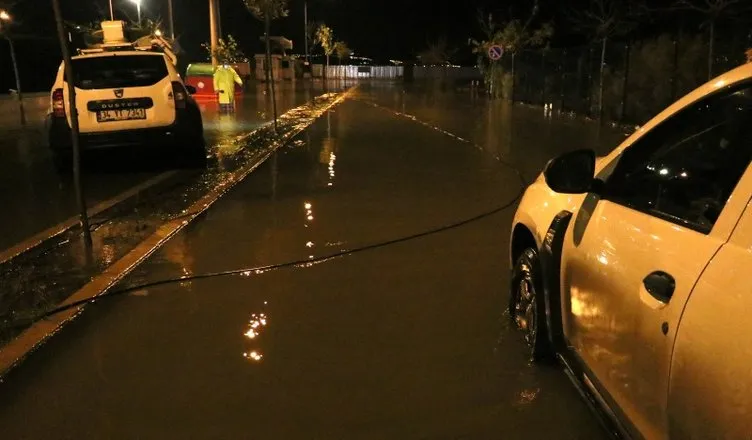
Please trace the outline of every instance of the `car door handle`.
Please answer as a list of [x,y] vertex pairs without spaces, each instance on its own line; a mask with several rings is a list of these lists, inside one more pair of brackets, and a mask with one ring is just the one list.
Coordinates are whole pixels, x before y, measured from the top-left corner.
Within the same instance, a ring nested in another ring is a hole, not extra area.
[[657,300],[663,303],[668,303],[673,295],[675,288],[675,279],[669,274],[662,271],[654,271],[648,275],[643,279],[643,283],[648,293]]

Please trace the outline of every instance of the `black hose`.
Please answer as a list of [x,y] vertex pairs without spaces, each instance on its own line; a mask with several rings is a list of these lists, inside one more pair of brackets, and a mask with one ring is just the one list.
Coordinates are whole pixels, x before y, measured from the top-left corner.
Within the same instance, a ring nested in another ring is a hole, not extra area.
[[[442,226],[393,239],[338,252],[316,258],[291,261],[270,265],[190,275],[153,281],[117,290],[109,291],[95,297],[78,301],[54,308],[32,319],[31,323],[48,318],[58,313],[79,307],[106,298],[113,297],[152,287],[218,277],[260,274],[273,270],[290,267],[307,267],[334,259],[413,240],[451,230],[486,218],[499,213],[514,205],[521,197],[527,184],[520,170],[511,164],[503,161],[497,157],[496,159],[515,173],[520,181],[520,189],[512,199],[492,209],[462,220]],[[365,102],[370,105],[387,110],[445,134],[446,132],[413,117],[375,104]],[[480,148],[471,142],[451,134],[454,138]],[[18,326],[28,326],[29,320],[23,324],[19,323]]]

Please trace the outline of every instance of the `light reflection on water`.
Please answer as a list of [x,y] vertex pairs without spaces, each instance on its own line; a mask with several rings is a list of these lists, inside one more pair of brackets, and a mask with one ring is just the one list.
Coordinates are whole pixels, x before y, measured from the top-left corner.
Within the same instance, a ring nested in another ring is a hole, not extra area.
[[243,334],[248,342],[248,348],[243,354],[244,358],[251,362],[259,362],[265,357],[258,346],[258,341],[268,323],[268,316],[264,313],[253,313],[247,325],[247,329]]

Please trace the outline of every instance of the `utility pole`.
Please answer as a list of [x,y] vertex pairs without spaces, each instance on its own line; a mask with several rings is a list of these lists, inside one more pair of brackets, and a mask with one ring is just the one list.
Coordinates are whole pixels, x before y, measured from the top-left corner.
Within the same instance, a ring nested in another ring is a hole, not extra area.
[[16,85],[17,96],[19,108],[20,116],[20,121],[22,125],[26,126],[26,119],[23,101],[23,96],[22,94],[20,77],[15,53],[13,41],[10,37],[6,35],[5,37],[9,45],[11,60],[14,72]]
[[218,65],[218,61],[216,55],[216,53],[218,46],[217,19],[217,0],[209,0],[209,9],[210,31],[210,37],[211,59],[213,67],[216,68]]
[[[168,21],[170,38],[173,40],[175,39],[174,25],[173,8],[173,4],[172,0],[168,0]],[[112,2],[112,0],[109,1]]]
[[73,152],[73,163],[74,183],[77,203],[80,215],[80,225],[82,229],[85,244],[87,249],[91,249],[92,243],[91,235],[81,178],[81,169],[78,113],[76,103],[76,94],[75,90],[73,69],[60,7],[59,0],[51,0],[53,6],[57,27],[57,32],[63,58],[64,62],[65,75],[69,80],[67,81],[68,95],[68,100],[71,130],[70,132]]
[[14,72],[20,116],[20,121],[22,125],[26,126],[26,120],[23,102],[23,96],[22,94],[20,77],[13,42],[9,35],[3,31],[3,22],[10,22],[12,19],[10,15],[4,10],[0,10],[0,35],[4,35],[9,45],[12,66]]
[[110,16],[111,20],[114,21],[114,15],[113,0],[109,0],[109,4]]
[[308,16],[307,1],[304,1],[304,37],[305,53],[305,57],[306,63],[309,63],[308,40]]
[[216,22],[218,39],[222,39],[223,37],[222,27],[221,12],[221,0],[215,0],[216,2]]

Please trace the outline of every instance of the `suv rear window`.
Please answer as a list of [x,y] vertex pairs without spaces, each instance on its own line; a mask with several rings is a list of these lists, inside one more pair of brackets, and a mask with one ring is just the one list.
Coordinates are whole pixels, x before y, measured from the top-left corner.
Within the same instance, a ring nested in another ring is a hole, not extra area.
[[73,59],[73,66],[76,86],[81,89],[100,89],[130,87],[140,87],[154,85],[169,74],[163,57],[154,55],[122,55],[120,56],[111,56]]

